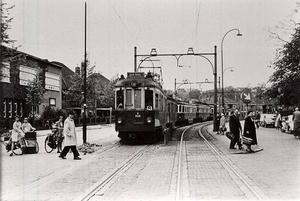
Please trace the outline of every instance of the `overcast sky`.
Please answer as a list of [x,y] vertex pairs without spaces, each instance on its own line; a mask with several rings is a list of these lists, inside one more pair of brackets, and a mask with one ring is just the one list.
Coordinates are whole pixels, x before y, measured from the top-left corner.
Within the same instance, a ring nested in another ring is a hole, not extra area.
[[[215,44],[218,49],[218,76],[221,76],[221,41],[226,32],[232,29],[239,29],[243,37],[237,37],[237,31],[232,31],[227,34],[223,42],[224,64],[224,69],[232,66],[233,72],[228,69],[224,72],[224,86],[243,87],[247,86],[254,87],[261,83],[266,83],[274,69],[268,67],[275,57],[275,51],[279,43],[275,40],[270,38],[269,30],[275,31],[285,39],[289,38],[289,30],[276,29],[277,26],[290,27],[290,19],[299,22],[299,14],[294,14],[297,0],[122,0],[88,0],[87,49],[91,63],[96,65],[96,71],[101,73],[109,79],[118,74],[125,74],[134,70],[134,45],[138,50],[138,54],[150,54],[151,48],[156,47],[158,53],[186,53],[189,46],[193,47],[195,52],[200,53],[208,52],[213,54]],[[16,45],[21,45],[19,50],[50,61],[58,61],[63,63],[73,70],[84,58],[84,0],[1,0],[16,7],[11,11],[11,17],[14,17],[10,34],[11,39],[17,40]],[[187,56],[179,58],[179,64],[184,68],[178,68],[175,57],[157,57],[153,63],[145,62],[140,66],[162,66],[165,89],[174,89],[174,79],[180,82],[185,78],[192,82],[208,80],[213,82],[213,71],[208,61],[200,57]],[[202,84],[201,88],[204,90],[213,88],[213,84]],[[213,55],[207,57],[214,63]],[[192,85],[192,88],[199,88],[199,85]]]

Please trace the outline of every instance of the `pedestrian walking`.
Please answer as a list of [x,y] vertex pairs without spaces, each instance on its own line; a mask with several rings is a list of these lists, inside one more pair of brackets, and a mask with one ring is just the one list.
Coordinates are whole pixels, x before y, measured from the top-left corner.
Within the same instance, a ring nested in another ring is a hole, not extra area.
[[282,120],[281,115],[279,112],[278,114],[275,121],[275,125],[274,125],[276,129],[280,129],[281,128],[281,124]]
[[240,133],[242,132],[242,128],[239,119],[238,114],[238,110],[235,110],[230,117],[229,122],[229,124],[230,132],[235,135],[234,136],[233,140],[231,140],[229,149],[235,149],[235,144],[238,144],[239,148],[239,149],[243,149],[242,145],[240,141]]
[[293,112],[293,116],[292,120],[294,121],[294,136],[299,138],[300,136],[300,112],[298,107],[296,107],[294,113]]
[[257,141],[256,132],[255,124],[252,118],[254,117],[254,113],[252,111],[248,111],[247,116],[244,123],[244,134],[243,132],[244,137],[246,137],[252,139],[252,142],[250,143],[244,143],[247,147],[246,151],[250,153],[255,152],[251,149],[251,145],[257,145]]
[[60,158],[65,159],[67,154],[70,149],[72,150],[74,158],[72,159],[77,160],[81,160],[81,157],[80,159],[79,154],[76,146],[77,144],[77,138],[75,130],[74,116],[74,112],[69,110],[67,119],[64,122],[64,129],[63,131],[65,139],[64,138],[65,146],[60,155],[59,156]]
[[226,119],[224,114],[222,112],[220,122],[220,134],[224,135],[224,133],[226,130],[226,125],[225,127],[226,121]]
[[21,124],[20,117],[18,116],[15,117],[15,122],[13,124],[12,134],[11,138],[12,142],[11,147],[11,151],[10,156],[13,156],[14,143],[18,141],[19,141],[21,145],[22,146],[24,146],[24,144],[21,144],[22,142],[22,140],[21,140],[25,135],[21,128],[22,126],[22,122]]

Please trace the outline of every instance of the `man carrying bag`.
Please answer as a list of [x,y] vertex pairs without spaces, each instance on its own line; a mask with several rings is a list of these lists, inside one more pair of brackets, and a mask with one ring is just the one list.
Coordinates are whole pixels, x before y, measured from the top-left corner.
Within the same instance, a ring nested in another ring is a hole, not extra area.
[[238,114],[238,110],[235,110],[230,117],[229,121],[229,125],[230,131],[234,136],[233,140],[231,140],[229,149],[235,149],[235,144],[237,143],[239,147],[239,149],[243,149],[242,145],[240,141],[240,132],[242,132],[242,128],[240,123],[239,118],[237,115]]

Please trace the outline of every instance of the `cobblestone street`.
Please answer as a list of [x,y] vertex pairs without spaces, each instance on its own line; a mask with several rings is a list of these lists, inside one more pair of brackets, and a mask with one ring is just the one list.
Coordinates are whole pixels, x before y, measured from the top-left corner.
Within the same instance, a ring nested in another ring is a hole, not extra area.
[[[45,134],[38,138],[40,145],[40,152],[36,154],[9,157],[2,147],[1,159],[1,200],[77,200],[96,183],[118,166],[131,155],[140,149],[142,145],[118,145],[118,139],[113,127],[97,128],[89,130],[90,140],[97,142],[102,145],[97,152],[92,154],[82,155],[83,161],[72,161],[72,154],[68,154],[67,160],[61,160],[55,152],[48,154],[44,151],[43,141]],[[223,135],[216,135],[212,130],[212,126],[208,126],[208,130],[211,135],[206,135],[212,143],[216,145],[222,155],[264,199],[299,199],[300,186],[299,173],[299,146],[300,140],[289,134],[283,133],[272,128],[261,128],[257,130],[258,142],[264,151],[252,154],[238,154],[240,151],[233,152],[229,150],[229,140]],[[178,143],[175,136],[172,141],[166,146],[160,143],[151,145],[145,152],[134,164],[123,170],[121,175],[113,179],[90,200],[175,200],[178,168]],[[209,149],[201,138],[196,135],[197,129],[193,129],[193,134],[186,137],[185,147],[186,153],[184,159],[183,182],[183,200],[216,199],[238,200],[243,199],[256,199],[247,190],[245,186],[234,175]]]

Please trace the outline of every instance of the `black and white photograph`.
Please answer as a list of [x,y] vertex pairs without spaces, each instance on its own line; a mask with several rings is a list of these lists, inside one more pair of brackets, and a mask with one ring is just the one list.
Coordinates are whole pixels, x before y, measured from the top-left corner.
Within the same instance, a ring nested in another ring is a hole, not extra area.
[[217,200],[300,200],[300,2],[296,0],[88,0],[0,0],[1,9],[0,86],[0,200],[7,201],[181,201]]

